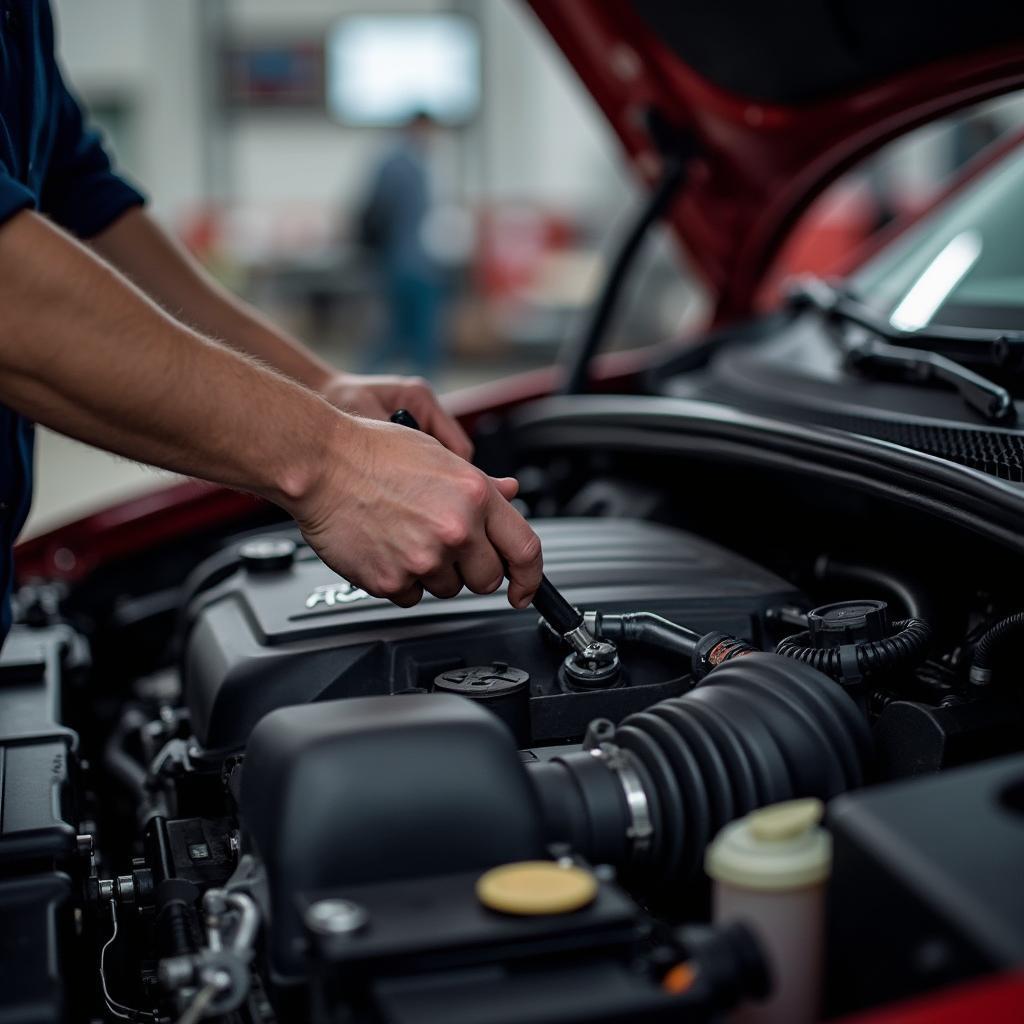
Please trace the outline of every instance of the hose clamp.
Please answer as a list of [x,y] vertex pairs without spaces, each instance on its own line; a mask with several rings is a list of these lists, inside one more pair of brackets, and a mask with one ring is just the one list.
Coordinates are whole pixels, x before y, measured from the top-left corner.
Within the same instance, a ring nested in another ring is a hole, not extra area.
[[622,790],[629,815],[630,823],[626,830],[626,836],[630,841],[633,856],[645,854],[650,850],[654,830],[648,797],[639,774],[631,762],[627,753],[614,743],[603,742],[590,748],[590,753],[604,762],[617,778]]

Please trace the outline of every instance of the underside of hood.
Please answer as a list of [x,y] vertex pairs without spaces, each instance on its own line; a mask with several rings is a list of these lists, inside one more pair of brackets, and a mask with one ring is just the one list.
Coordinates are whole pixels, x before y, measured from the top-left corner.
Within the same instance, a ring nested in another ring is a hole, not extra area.
[[649,129],[652,122],[669,124],[695,155],[671,217],[679,238],[716,297],[716,319],[719,323],[751,314],[758,289],[794,223],[814,197],[835,177],[884,143],[921,124],[972,103],[1024,86],[1024,5],[990,0],[922,3],[918,0],[794,0],[773,4],[734,0],[711,3],[673,3],[662,0],[530,0],[531,5],[612,124],[641,179],[653,184],[663,171],[663,149]]

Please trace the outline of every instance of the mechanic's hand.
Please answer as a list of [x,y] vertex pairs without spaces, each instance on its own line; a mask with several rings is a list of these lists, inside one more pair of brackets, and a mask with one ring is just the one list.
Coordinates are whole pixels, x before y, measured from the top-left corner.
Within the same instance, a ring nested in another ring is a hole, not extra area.
[[[491,478],[424,433],[390,423],[346,417],[346,429],[339,432],[341,450],[308,495],[291,510],[306,539],[327,565],[372,595],[385,597],[406,608],[417,603],[425,590],[439,597],[453,597],[465,586],[477,594],[493,593],[508,575],[508,599],[515,608],[527,607],[540,582],[542,571],[541,544],[536,534],[510,503],[519,488],[514,478]],[[418,418],[423,408],[404,401]]]
[[421,378],[394,376],[367,376],[345,373],[340,373],[329,377],[319,390],[332,405],[350,414],[378,420],[387,420],[396,410],[406,409],[416,418],[422,430],[436,438],[449,450],[467,460],[472,457],[473,447],[469,438],[453,417],[444,411],[429,383]]

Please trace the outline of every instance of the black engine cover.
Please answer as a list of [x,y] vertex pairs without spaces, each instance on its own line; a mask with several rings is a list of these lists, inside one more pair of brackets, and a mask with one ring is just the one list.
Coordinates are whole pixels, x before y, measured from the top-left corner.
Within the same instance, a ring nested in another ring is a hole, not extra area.
[[[291,564],[260,571],[242,568],[198,595],[188,609],[184,667],[186,697],[196,735],[209,750],[241,747],[260,718],[277,707],[342,697],[378,695],[420,688],[430,690],[437,674],[463,666],[505,661],[529,673],[533,743],[573,739],[599,714],[615,720],[681,691],[688,666],[639,652],[627,660],[627,684],[607,692],[567,693],[556,672],[565,651],[554,648],[538,632],[536,612],[510,610],[504,592],[482,597],[468,592],[445,602],[428,596],[414,609],[402,609],[354,590],[303,547]],[[763,611],[799,597],[787,582],[736,554],[683,531],[643,521],[600,519],[560,519],[533,523],[543,543],[546,573],[576,606],[611,611],[651,610],[698,630],[716,629],[759,640]]]

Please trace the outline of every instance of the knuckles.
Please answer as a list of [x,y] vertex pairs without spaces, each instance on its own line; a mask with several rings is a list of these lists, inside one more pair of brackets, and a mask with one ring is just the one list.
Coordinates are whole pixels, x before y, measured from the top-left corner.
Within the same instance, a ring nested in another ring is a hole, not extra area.
[[491,485],[481,472],[476,472],[464,474],[458,485],[463,496],[475,511],[482,511],[487,505],[491,496]]
[[427,551],[421,550],[411,554],[406,560],[406,565],[410,576],[415,579],[430,575],[442,568],[441,558]]
[[457,548],[466,544],[470,537],[472,532],[471,524],[464,518],[454,515],[450,515],[441,521],[437,528],[437,536],[441,543],[448,549]]

